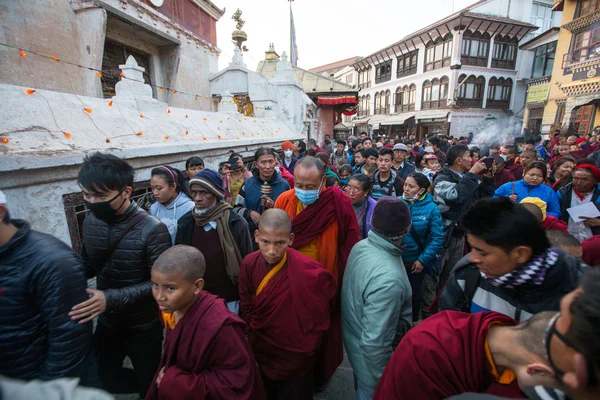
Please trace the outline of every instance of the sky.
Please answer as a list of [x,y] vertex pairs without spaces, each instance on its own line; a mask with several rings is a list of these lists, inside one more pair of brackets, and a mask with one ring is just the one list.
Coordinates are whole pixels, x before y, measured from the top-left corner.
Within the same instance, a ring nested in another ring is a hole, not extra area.
[[[292,5],[295,25],[299,67],[308,69],[355,56],[366,56],[397,41],[408,34],[426,26],[477,1],[475,0],[295,0]],[[289,58],[290,46],[290,33],[289,2],[285,0],[211,0],[221,9],[225,8],[226,12],[217,23],[217,35],[218,47],[223,51],[219,57],[219,69],[223,69],[230,63],[233,53],[231,33],[235,28],[235,22],[230,18],[239,7],[243,11],[242,19],[246,22],[242,29],[248,34],[248,41],[244,43],[250,51],[244,53],[244,61],[250,70],[255,70],[258,62],[264,59],[264,52],[268,49],[269,43],[273,42],[276,50],[280,55],[285,51]]]

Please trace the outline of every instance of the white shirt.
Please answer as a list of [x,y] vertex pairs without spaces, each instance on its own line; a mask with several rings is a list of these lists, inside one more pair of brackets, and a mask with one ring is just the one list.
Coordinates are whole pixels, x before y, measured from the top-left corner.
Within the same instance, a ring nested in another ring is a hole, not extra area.
[[[581,242],[593,236],[593,234],[590,227],[586,226],[583,222],[576,222],[569,216],[568,225],[568,232]],[[573,192],[570,206],[573,207],[587,203],[591,202],[593,194],[593,190],[592,193],[588,194],[582,201],[577,194]]]

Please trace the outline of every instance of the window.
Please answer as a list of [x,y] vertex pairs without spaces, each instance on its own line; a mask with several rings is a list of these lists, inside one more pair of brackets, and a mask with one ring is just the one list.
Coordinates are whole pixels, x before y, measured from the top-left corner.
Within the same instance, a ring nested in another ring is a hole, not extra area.
[[382,91],[378,93],[376,93],[375,98],[375,114],[385,114],[389,113],[389,110],[391,98],[391,93],[388,89],[386,92]]
[[580,2],[579,12],[577,13],[577,17],[579,17],[584,16],[593,12],[599,9],[600,7],[600,1],[598,0],[584,0]]
[[383,114],[387,114],[390,112],[391,98],[391,91],[389,90],[388,89],[385,93],[385,101],[383,102],[384,104],[384,111],[381,113]]
[[352,84],[353,82],[353,74],[351,73],[347,75],[346,74],[345,80],[347,84]]
[[537,47],[535,50],[535,55],[533,69],[532,74],[532,78],[537,78],[545,76],[550,76],[552,73],[556,50],[557,40]]
[[487,104],[486,108],[494,108],[507,109],[509,108],[513,82],[512,79],[497,78],[493,77],[489,79],[488,93],[488,97]]
[[448,34],[445,38],[437,38],[434,42],[430,42],[426,47],[425,62],[425,66],[424,71],[429,71],[449,66],[451,62],[452,42],[452,35]]
[[416,50],[405,54],[397,58],[397,78],[411,75],[416,74],[417,70],[418,50]]
[[380,114],[381,106],[381,96],[379,92],[375,94],[375,114]]
[[577,130],[578,135],[582,136],[589,133],[593,115],[595,114],[595,105],[589,105],[587,106],[582,106],[575,110],[574,125]]
[[459,86],[457,89],[457,105],[463,107],[474,107],[478,108],[482,107],[483,95],[485,82],[485,78],[481,76],[479,78],[472,75],[468,77],[464,74],[459,77]]
[[376,68],[376,75],[375,80],[376,84],[377,84],[391,80],[391,72],[392,60],[390,60],[378,65]]
[[401,112],[414,111],[415,107],[416,91],[416,84],[411,84],[410,86],[406,85],[403,88],[397,87],[395,96],[396,98],[395,108],[395,112]]
[[370,104],[369,106],[370,100],[370,96],[365,96],[363,95],[359,100],[359,105],[358,116],[360,117],[364,116],[368,116],[370,112]]
[[544,4],[536,2],[533,2],[532,6],[531,17],[530,22],[534,25],[539,27],[539,29],[531,33],[531,37],[534,37],[548,30],[553,26],[553,22],[552,5]]
[[563,69],[572,64],[600,58],[600,26],[596,27],[581,33],[574,35],[574,40],[571,53],[565,55],[563,61]]
[[120,72],[119,65],[125,64],[127,58],[131,55],[135,58],[139,66],[145,68],[143,75],[145,84],[151,84],[151,79],[150,56],[129,47],[116,42],[111,41],[107,39],[105,42],[102,64],[103,77],[102,82],[104,98],[112,98],[116,94],[115,89],[116,83],[120,82]]
[[438,80],[437,77],[431,81],[425,81],[423,85],[423,90],[422,109],[431,109],[440,108],[446,106],[446,101],[448,94],[448,87],[449,79],[445,76]]
[[513,38],[505,37],[498,35],[495,39],[492,61],[492,68],[496,68],[509,69],[514,70],[517,51],[518,42],[518,38]]
[[490,35],[486,33],[482,35],[478,32],[472,33],[469,31],[465,31],[462,41],[461,62],[464,65],[470,65],[487,67],[490,41]]
[[359,71],[358,80],[358,88],[361,89],[369,88],[371,85],[370,75],[371,71],[371,66],[370,66],[366,69],[362,69],[364,70]]

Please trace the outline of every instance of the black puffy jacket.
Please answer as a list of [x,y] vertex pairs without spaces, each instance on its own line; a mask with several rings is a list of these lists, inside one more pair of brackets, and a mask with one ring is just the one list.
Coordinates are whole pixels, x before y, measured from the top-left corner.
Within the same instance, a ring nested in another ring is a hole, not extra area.
[[28,223],[24,221],[13,220],[12,223],[19,229],[7,244],[0,246],[0,374],[24,380],[38,379],[47,380],[68,376],[76,377],[80,375],[82,366],[91,343],[92,331],[92,323],[81,324],[70,319],[68,314],[72,307],[88,299],[86,288],[85,269],[82,261],[67,245],[50,235],[31,230]]
[[99,316],[99,322],[116,331],[145,330],[160,324],[158,318],[159,314],[157,305],[152,295],[152,284],[150,280],[151,267],[162,252],[171,247],[171,237],[165,225],[155,218],[149,215],[130,229],[120,241],[109,262],[104,265],[108,247],[135,215],[142,211],[135,202],[112,224],[108,224],[89,213],[84,222],[82,256],[86,265],[89,279],[97,275],[97,289],[104,291],[107,311]]

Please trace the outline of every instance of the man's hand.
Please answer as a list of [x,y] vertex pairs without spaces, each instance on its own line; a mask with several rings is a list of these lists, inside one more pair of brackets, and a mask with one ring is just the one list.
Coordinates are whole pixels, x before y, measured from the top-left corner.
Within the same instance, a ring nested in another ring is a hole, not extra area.
[[411,271],[413,273],[419,273],[423,271],[424,269],[424,265],[418,260],[414,262]]
[[165,367],[163,367],[159,372],[157,377],[156,380],[157,387],[159,387],[165,372]]
[[257,225],[258,225],[261,217],[261,216],[262,215],[255,211],[251,211],[250,216],[253,222]]
[[487,168],[484,162],[482,161],[486,158],[482,158],[473,165],[469,172],[479,175],[483,170],[484,172]]
[[580,218],[584,220],[584,224],[589,227],[596,227],[600,226],[600,218],[596,218],[588,217],[581,216]]
[[72,320],[80,320],[79,323],[82,324],[87,323],[106,311],[106,299],[103,291],[95,290],[87,288],[86,292],[92,296],[86,301],[74,306],[69,314]]
[[274,207],[274,202],[271,198],[267,197],[263,197],[261,200],[261,203],[264,209],[269,209]]

